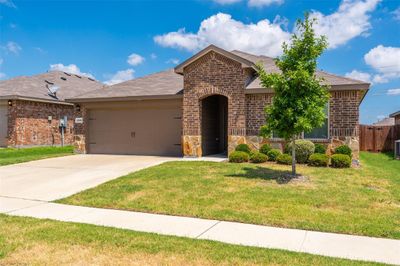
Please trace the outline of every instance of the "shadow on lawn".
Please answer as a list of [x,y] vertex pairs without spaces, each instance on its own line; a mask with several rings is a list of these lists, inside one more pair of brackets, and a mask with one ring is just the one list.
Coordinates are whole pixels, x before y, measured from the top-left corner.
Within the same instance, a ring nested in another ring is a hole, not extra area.
[[226,176],[233,177],[242,177],[251,179],[255,179],[274,180],[279,184],[286,184],[290,182],[294,179],[298,180],[297,179],[302,177],[301,175],[293,176],[292,176],[290,171],[276,170],[264,167],[257,166],[256,168],[245,167],[241,169],[245,172],[244,173],[228,175]]

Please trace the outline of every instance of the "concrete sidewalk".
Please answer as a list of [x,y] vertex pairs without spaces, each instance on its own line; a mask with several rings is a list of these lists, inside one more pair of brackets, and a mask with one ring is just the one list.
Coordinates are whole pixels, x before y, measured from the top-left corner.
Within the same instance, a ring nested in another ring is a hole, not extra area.
[[138,231],[155,233],[201,239],[213,240],[233,244],[287,250],[327,256],[400,265],[400,240],[396,240],[339,234],[317,232],[302,230],[278,228],[273,227],[222,221],[154,214],[116,210],[85,207],[51,203],[43,201],[27,200],[4,197],[0,197],[0,213],[4,213],[9,215],[51,219],[69,222],[74,222],[128,229]]

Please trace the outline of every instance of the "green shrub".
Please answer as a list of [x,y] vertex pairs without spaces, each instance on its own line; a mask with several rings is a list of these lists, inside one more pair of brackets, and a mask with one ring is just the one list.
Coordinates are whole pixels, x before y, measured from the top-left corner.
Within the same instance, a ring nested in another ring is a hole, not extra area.
[[237,163],[248,162],[249,160],[249,154],[245,152],[241,151],[233,151],[229,156],[229,162]]
[[264,153],[262,154],[268,155],[268,152],[272,149],[270,145],[268,144],[264,144],[264,146],[263,144],[259,150],[259,152]]
[[276,161],[277,157],[282,154],[280,150],[278,149],[272,149],[268,152],[267,157],[268,155],[268,160],[271,161]]
[[288,154],[280,154],[277,158],[276,160],[278,164],[280,164],[291,165],[292,163],[292,156]]
[[[306,163],[308,160],[309,156],[313,154],[315,149],[315,145],[311,141],[300,139],[295,141],[295,145],[296,161],[299,163]],[[285,149],[286,153],[291,154],[292,152],[292,144],[291,142],[287,144]]]
[[329,158],[326,154],[316,153],[310,156],[308,161],[308,165],[312,166],[323,167],[327,167],[329,163]]
[[246,144],[240,144],[236,146],[235,151],[239,151],[244,152],[248,154],[250,154],[251,150],[249,146]]
[[342,145],[336,148],[334,153],[337,154],[342,154],[347,155],[351,157],[352,157],[352,151],[350,147],[346,145]]
[[351,158],[349,155],[343,154],[333,154],[331,158],[331,166],[335,168],[347,168],[351,166]]
[[315,149],[314,153],[323,154],[325,154],[327,149],[325,145],[319,143],[315,143]]
[[253,163],[263,163],[267,161],[268,160],[268,156],[260,152],[254,151],[256,152],[252,152],[250,156],[250,161]]

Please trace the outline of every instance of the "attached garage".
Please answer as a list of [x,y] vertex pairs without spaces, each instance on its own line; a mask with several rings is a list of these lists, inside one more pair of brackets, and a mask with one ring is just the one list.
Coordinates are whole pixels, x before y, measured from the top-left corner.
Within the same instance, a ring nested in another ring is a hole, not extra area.
[[147,155],[176,156],[182,156],[181,145],[181,139],[182,111],[181,100],[165,100],[161,101],[153,100],[146,100],[144,101],[135,101],[123,103],[96,104],[95,106],[88,105],[88,140],[89,138],[88,152],[94,154],[124,154]]
[[7,107],[6,102],[0,102],[0,147],[4,147],[7,146],[7,136],[8,120]]

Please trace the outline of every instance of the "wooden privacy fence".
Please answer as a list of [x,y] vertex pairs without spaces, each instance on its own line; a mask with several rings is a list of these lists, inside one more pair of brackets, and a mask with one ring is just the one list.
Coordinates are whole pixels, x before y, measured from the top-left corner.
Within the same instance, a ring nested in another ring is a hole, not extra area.
[[378,126],[364,125],[360,125],[360,150],[362,151],[377,152],[381,152],[394,151],[394,145],[395,141],[400,139],[400,125],[390,126]]

